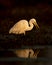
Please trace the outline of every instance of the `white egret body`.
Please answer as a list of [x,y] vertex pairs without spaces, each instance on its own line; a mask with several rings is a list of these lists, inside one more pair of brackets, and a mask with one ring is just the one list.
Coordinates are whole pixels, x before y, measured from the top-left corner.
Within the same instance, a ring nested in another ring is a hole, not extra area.
[[33,29],[34,26],[34,24],[36,28],[40,28],[39,27],[35,19],[33,17],[31,20],[30,18],[29,24],[27,20],[21,20],[16,23],[9,31],[9,33],[20,34],[24,33],[25,35],[25,32]]

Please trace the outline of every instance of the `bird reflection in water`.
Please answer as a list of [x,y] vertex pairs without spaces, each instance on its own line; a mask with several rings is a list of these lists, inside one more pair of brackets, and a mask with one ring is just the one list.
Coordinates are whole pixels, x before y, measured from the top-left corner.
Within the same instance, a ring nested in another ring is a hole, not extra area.
[[34,52],[34,50],[32,49],[23,49],[19,50],[15,50],[14,53],[15,53],[17,57],[22,58],[33,58],[37,59],[37,57],[40,51],[39,49]]

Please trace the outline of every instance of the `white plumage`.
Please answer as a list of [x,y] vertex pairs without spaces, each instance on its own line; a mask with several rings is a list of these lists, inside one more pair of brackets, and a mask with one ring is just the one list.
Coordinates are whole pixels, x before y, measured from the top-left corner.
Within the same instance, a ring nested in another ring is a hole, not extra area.
[[16,23],[9,31],[9,33],[20,34],[22,34],[22,32],[25,36],[25,32],[33,29],[34,25],[35,25],[36,28],[40,28],[39,27],[35,19],[34,18],[30,19],[29,24],[27,20],[21,20]]

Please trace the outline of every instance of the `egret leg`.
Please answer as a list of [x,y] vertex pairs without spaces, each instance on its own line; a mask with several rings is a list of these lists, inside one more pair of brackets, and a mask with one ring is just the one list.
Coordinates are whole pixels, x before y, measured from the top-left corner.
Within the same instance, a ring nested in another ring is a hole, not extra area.
[[25,31],[24,34],[25,36]]

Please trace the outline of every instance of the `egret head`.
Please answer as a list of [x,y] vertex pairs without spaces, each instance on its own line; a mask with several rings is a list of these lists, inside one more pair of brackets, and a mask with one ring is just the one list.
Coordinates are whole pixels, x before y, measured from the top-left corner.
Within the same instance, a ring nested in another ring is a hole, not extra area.
[[33,18],[30,20],[33,24],[34,26],[35,24],[36,28],[39,28],[38,23],[37,25],[36,19]]

